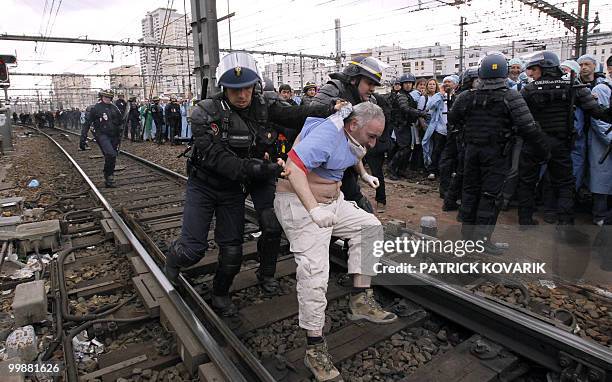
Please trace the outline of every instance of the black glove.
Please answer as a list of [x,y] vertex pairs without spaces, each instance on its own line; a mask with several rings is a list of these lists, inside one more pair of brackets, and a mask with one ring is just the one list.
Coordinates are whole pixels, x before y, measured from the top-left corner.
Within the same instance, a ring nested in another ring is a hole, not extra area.
[[245,162],[243,168],[243,173],[247,179],[253,180],[259,178],[275,178],[279,177],[283,170],[278,164],[258,159],[250,159]]

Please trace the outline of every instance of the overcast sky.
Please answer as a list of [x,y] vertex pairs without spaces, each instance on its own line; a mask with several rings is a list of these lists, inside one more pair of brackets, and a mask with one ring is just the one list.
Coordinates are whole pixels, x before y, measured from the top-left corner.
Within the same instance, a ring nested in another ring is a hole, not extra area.
[[[437,42],[457,47],[459,43],[459,17],[467,17],[465,46],[494,44],[523,39],[534,39],[565,35],[567,31],[560,23],[536,12],[515,0],[472,0],[469,6],[445,6],[448,0],[229,0],[229,11],[237,14],[231,21],[232,47],[272,51],[298,52],[327,55],[335,51],[334,18],[340,18],[342,27],[342,49],[348,53],[358,51],[379,45],[399,45],[405,48],[432,45]],[[147,11],[170,6],[183,14],[185,5],[189,14],[191,0],[2,0],[2,11],[0,15],[0,33],[34,35],[44,34],[53,36],[116,40],[128,38],[135,42],[141,35],[141,20]],[[17,53],[19,66],[11,71],[53,73],[70,72],[96,74],[108,73],[109,68],[125,64],[138,64],[138,49],[101,47],[99,52],[88,45],[0,41],[0,53]],[[592,21],[597,10],[601,21],[599,28],[603,31],[612,31],[612,8],[609,0],[591,0],[590,17]],[[13,76],[11,80],[13,89],[50,86],[50,78]],[[219,27],[220,48],[229,48],[228,21],[221,21]],[[218,0],[217,5],[218,18],[228,13],[228,0]],[[548,1],[569,11],[576,7],[576,1]],[[260,65],[281,60],[282,57],[258,56]],[[97,87],[104,86],[104,79],[94,79],[91,84]],[[15,90],[12,94],[27,93]]]

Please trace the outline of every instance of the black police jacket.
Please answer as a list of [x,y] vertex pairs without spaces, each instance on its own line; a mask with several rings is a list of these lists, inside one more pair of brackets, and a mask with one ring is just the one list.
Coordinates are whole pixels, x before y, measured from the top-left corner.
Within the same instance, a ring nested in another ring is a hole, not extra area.
[[138,105],[135,103],[131,104],[130,105],[130,109],[128,115],[128,119],[131,121],[136,122],[140,121],[140,113],[138,109]]
[[448,114],[448,123],[457,126],[461,126],[464,140],[468,144],[484,145],[498,144],[501,149],[515,134],[522,136],[526,143],[530,143],[544,159],[547,155],[548,150],[545,145],[543,134],[535,122],[529,110],[525,101],[516,90],[508,89],[504,82],[493,80],[483,80],[483,85],[477,89],[462,92],[455,100]]
[[86,126],[93,126],[94,130],[96,134],[102,134],[114,136],[120,135],[122,131],[122,126],[123,122],[122,115],[116,105],[111,103],[107,104],[101,101],[94,105],[90,106],[86,114],[85,123]]
[[398,92],[392,92],[389,96],[389,102],[391,106],[391,116],[393,128],[395,135],[397,144],[403,147],[411,145],[412,141],[411,126],[423,112],[417,109],[417,103],[411,95],[407,92],[401,90]]
[[181,117],[181,113],[180,106],[178,103],[172,102],[165,106],[165,116],[167,120],[170,119],[180,119]]
[[[347,101],[354,105],[364,102],[359,95],[357,87],[350,83],[350,78],[342,73],[333,73],[328,76],[332,79],[322,86],[320,90],[312,99],[310,103],[311,107],[326,105],[324,106],[334,105],[339,98]],[[369,102],[376,103],[376,99],[372,96],[370,96]]]
[[163,122],[163,111],[162,106],[158,105],[160,104],[152,103],[149,108],[151,112],[153,120],[155,121],[156,125],[162,124]]
[[[543,76],[540,80],[534,81],[522,88],[521,92],[535,120],[546,134],[562,137],[568,136],[574,134],[573,129],[567,124],[570,122],[569,115],[575,111],[570,109],[571,99],[571,87],[570,80],[561,79],[561,76]],[[580,107],[584,112],[589,114],[593,117],[607,122],[611,122],[611,117],[608,110],[601,107],[588,89],[583,87],[572,89],[575,93],[575,106]]]
[[203,170],[205,174],[241,182],[246,181],[245,166],[249,159],[262,159],[257,138],[272,125],[278,125],[300,130],[308,116],[326,117],[332,114],[334,107],[322,106],[317,107],[299,106],[291,106],[281,102],[269,102],[259,93],[254,94],[250,106],[246,109],[242,110],[234,108],[223,94],[219,93],[208,99],[199,102],[196,107],[192,110],[191,121],[194,142],[197,150],[197,157],[194,163],[198,169]]
[[122,115],[124,114],[127,106],[127,102],[125,100],[121,99],[117,99],[115,102],[115,104],[119,110]]

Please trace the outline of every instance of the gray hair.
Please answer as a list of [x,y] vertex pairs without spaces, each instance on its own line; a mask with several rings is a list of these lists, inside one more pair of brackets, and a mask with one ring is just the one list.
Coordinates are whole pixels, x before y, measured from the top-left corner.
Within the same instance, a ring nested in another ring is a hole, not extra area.
[[380,120],[384,125],[385,121],[385,117],[382,109],[377,105],[371,102],[363,102],[354,106],[351,114],[348,118],[349,120],[356,119],[358,128],[362,128],[368,123],[373,120]]

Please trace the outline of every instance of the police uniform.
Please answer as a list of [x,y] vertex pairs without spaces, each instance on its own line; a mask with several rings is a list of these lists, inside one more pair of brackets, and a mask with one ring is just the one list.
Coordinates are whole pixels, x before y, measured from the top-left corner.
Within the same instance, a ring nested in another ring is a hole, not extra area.
[[[391,92],[389,96],[389,101],[391,108],[391,113],[390,117],[392,121],[396,142],[396,150],[389,165],[390,172],[396,179],[404,173],[409,162],[412,151],[412,126],[416,121],[420,117],[426,118],[427,112],[417,109],[417,102],[410,94],[410,93],[402,89],[396,92]],[[417,79],[410,73],[406,73],[397,80],[401,85],[408,82],[415,83]]]
[[181,116],[180,105],[176,102],[176,98],[172,97],[170,102],[165,107],[165,114],[170,136],[170,140],[173,145],[175,136],[180,135],[181,120]]
[[[107,187],[114,187],[114,181],[113,177],[118,150],[119,142],[120,144],[123,122],[122,116],[116,105],[100,101],[90,107],[85,120],[84,128],[93,127],[95,139],[101,150],[104,156],[105,160],[103,172],[105,179],[105,183]],[[112,98],[112,91],[104,91],[99,94],[106,97]]]
[[[570,81],[562,78],[563,74],[560,69],[558,56],[551,52],[542,52],[536,56],[527,64],[527,68],[538,66],[542,69],[542,77],[526,85],[521,92],[535,120],[540,126],[545,135],[545,141],[550,150],[550,157],[546,162],[550,177],[552,188],[558,192],[558,223],[563,224],[573,224],[574,215],[573,210],[575,181],[573,173],[571,154],[575,130],[572,125],[574,111],[571,107],[572,91],[574,92],[575,105],[595,118],[610,121],[610,116],[607,109],[603,109],[587,88],[576,88],[572,90],[572,85]],[[520,160],[518,196],[519,202],[519,223],[524,226],[538,224],[533,219],[535,186],[538,180],[541,164],[538,160],[537,149],[525,142]]]
[[[287,106],[278,102],[270,103],[259,93],[254,91],[250,105],[245,109],[238,109],[230,103],[224,92],[198,103],[192,112],[191,119],[195,151],[190,154],[189,169],[181,235],[171,246],[166,262],[165,272],[171,281],[176,280],[180,268],[195,264],[204,256],[208,246],[207,234],[214,214],[216,218],[215,231],[215,240],[219,248],[219,263],[213,282],[213,307],[222,315],[234,315],[236,310],[229,297],[229,290],[234,277],[240,271],[245,218],[245,197],[250,194],[255,208],[262,234],[257,243],[260,262],[258,276],[266,291],[266,284],[271,292],[278,287],[274,275],[282,231],[273,210],[273,204],[276,179],[282,170],[276,163],[263,160],[261,138],[269,139],[267,130],[270,122],[299,129],[308,115],[325,116],[331,115],[332,107],[309,108],[304,106]],[[231,53],[223,58],[217,70],[218,84],[224,88],[244,88],[255,85],[261,78],[252,57],[244,53]]]
[[[465,152],[462,131],[462,127],[453,125],[449,121],[447,139],[445,147],[441,157],[440,167],[446,172],[451,174],[449,182],[444,193],[443,211],[448,211],[457,210],[458,206],[457,202],[461,197],[463,181],[464,157]],[[476,68],[469,68],[465,70],[460,79],[460,87],[455,97],[463,92],[468,91],[473,88],[474,81],[478,76],[478,72]]]
[[[119,98],[115,101],[115,104],[119,110],[120,114],[123,116],[125,115],[126,109],[128,106],[128,104],[125,99],[122,98],[124,94],[118,94]],[[123,125],[123,137],[127,139],[128,137],[128,125],[127,123]]]
[[546,153],[542,134],[535,123],[524,100],[517,91],[507,88],[505,81],[508,69],[505,57],[500,54],[491,54],[482,59],[479,71],[479,76],[482,82],[478,88],[461,93],[457,98],[448,116],[449,123],[455,126],[462,126],[465,145],[463,191],[460,212],[463,223],[462,230],[465,239],[484,240],[486,252],[497,254],[498,250],[490,241],[498,215],[501,201],[501,192],[509,167],[509,144],[514,134],[522,135],[525,141],[533,144],[541,155]]
[[149,109],[151,113],[153,121],[155,124],[156,129],[155,140],[157,144],[161,144],[165,141],[166,137],[165,131],[163,111],[162,107],[159,104],[159,97],[155,96],[157,97],[153,97],[153,104],[150,105]]
[[131,142],[139,141],[141,136],[140,131],[140,113],[138,109],[138,105],[136,101],[136,97],[132,97],[129,102],[130,106],[128,115],[128,119],[130,127]]
[[[359,82],[365,77],[379,85],[382,78],[382,68],[378,60],[371,57],[360,57],[348,63],[350,64],[340,73],[332,73],[328,76],[332,79],[321,87],[319,91],[311,101],[309,106],[314,107],[323,105],[327,106],[335,104],[336,100],[341,99],[349,102],[353,105],[357,105],[363,101],[358,91]],[[354,168],[350,167],[345,172],[342,182],[341,188],[346,200],[355,201],[359,207],[373,214],[373,209],[367,198],[361,193],[358,181],[358,174]],[[370,94],[369,102],[376,103],[376,99]],[[353,79],[357,80],[355,84],[350,83]]]

